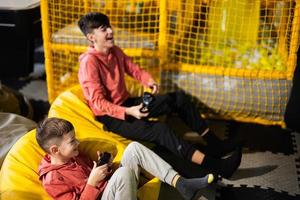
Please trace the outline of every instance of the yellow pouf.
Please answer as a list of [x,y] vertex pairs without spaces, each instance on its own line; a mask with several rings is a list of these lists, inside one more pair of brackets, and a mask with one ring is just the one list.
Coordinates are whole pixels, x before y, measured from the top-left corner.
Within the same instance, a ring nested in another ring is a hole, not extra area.
[[[39,146],[36,141],[35,136],[36,131],[34,129],[22,137],[16,142],[7,155],[2,166],[0,174],[0,185],[1,199],[6,200],[12,199],[16,200],[20,199],[28,199],[32,200],[37,199],[51,199],[44,189],[39,179],[38,172],[38,166],[42,158],[45,154],[43,150]],[[113,153],[116,157],[115,161],[118,162],[121,154],[124,150],[124,147],[118,146],[113,142],[108,140],[96,138],[92,138],[93,135],[84,139],[80,139],[81,143],[80,146],[80,150],[87,155],[96,160],[96,150],[108,151]]]
[[[75,87],[59,95],[52,105],[49,112],[49,117],[56,117],[68,120],[73,124],[76,132],[76,136],[80,142],[80,151],[88,155],[93,159],[96,160],[96,150],[108,151],[114,154],[114,162],[119,163],[126,147],[131,141],[112,133],[103,130],[103,125],[95,120],[91,111],[85,103],[79,87]],[[0,199],[6,200],[7,199],[21,200],[26,199],[34,200],[47,199],[51,199],[44,189],[38,175],[38,166],[42,158],[45,154],[41,148],[38,145],[35,138],[35,128],[22,137],[16,142],[7,155],[2,166],[0,174]],[[156,178],[154,178],[138,189],[138,197],[142,200],[153,200],[158,199],[160,187],[160,181]]]
[[[132,141],[111,132],[105,131],[103,126],[100,122],[96,121],[94,116],[92,112],[86,103],[81,89],[79,85],[77,85],[62,93],[58,96],[52,104],[49,113],[49,117],[56,117],[65,119],[69,121],[74,125],[76,133],[76,137],[80,139],[81,141],[86,140],[102,139],[107,140],[114,143],[118,150],[116,160],[120,161],[124,148]],[[140,200],[153,200],[158,199],[160,188],[160,181],[156,178],[151,180],[138,190],[138,195]]]

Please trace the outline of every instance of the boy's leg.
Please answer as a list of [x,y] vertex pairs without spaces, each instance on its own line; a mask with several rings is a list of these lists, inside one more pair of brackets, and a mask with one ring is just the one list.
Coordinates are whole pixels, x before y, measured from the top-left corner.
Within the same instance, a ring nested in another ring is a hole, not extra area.
[[[199,112],[194,104],[190,100],[187,95],[180,91],[178,92],[174,92],[161,95],[156,95],[154,101],[150,104],[149,109],[149,113],[148,118],[162,116],[160,115],[169,114],[173,112],[178,113],[180,117],[192,130],[197,132],[202,133],[207,127],[205,120],[200,116]],[[128,106],[139,105],[141,102],[141,98],[129,98],[121,105]]]
[[180,118],[194,131],[201,135],[207,144],[203,147],[206,153],[212,156],[221,157],[225,155],[225,154],[234,150],[239,146],[242,146],[243,141],[237,141],[226,139],[228,140],[222,140],[217,137],[211,130],[209,130],[208,126],[205,120],[201,117],[200,113],[196,107],[194,103],[192,103],[189,97],[183,92],[179,91],[179,92],[168,93],[168,94],[161,96],[157,96],[157,98],[154,102],[153,106],[150,110],[150,116],[154,116],[159,115],[166,113],[174,112],[178,113]]
[[152,151],[141,144],[137,142],[131,142],[127,147],[124,152],[121,162],[121,166],[124,166],[130,168],[134,171],[137,182],[138,182],[139,178],[140,171],[140,167],[144,169],[148,172],[162,181],[167,183],[171,185],[173,179],[177,173],[173,168],[156,154]]
[[133,170],[127,167],[121,167],[117,169],[108,182],[108,183],[102,195],[101,199],[104,200],[117,200],[128,199],[133,200],[137,199],[137,184],[135,174]]
[[[196,149],[193,145],[186,141],[181,138],[177,137],[173,130],[164,123],[145,120],[139,120],[129,116],[129,119],[123,120],[117,119],[106,115],[104,116],[97,116],[96,119],[105,125],[106,128],[110,131],[118,134],[126,138],[134,140],[139,140],[151,142],[157,144],[166,148],[171,152],[180,157],[191,161],[192,156]],[[175,93],[171,93],[164,95],[159,95],[154,98],[156,98],[153,104],[150,108],[150,117],[154,117],[172,112],[171,102],[173,98],[172,97]],[[141,98],[129,98],[121,105],[128,106],[137,105],[141,102]]]
[[[174,112],[178,113],[181,119],[194,131],[201,135],[207,144],[201,148],[207,153],[212,156],[217,157],[221,157],[230,152],[234,150],[239,146],[242,146],[243,141],[226,140],[222,140],[217,137],[208,127],[207,123],[201,116],[199,111],[195,105],[185,93],[181,91],[175,92],[155,96],[155,101],[150,105],[149,110],[150,111],[148,117],[157,117],[164,114],[168,114]],[[137,105],[141,103],[141,98],[130,98],[124,102],[124,106],[128,106]]]
[[206,168],[201,167],[197,164],[181,158],[174,154],[170,153],[166,148],[160,146],[156,146],[152,149],[151,150],[168,163],[173,167],[173,169],[180,173],[181,175],[187,178],[203,177],[204,176],[209,173],[210,173],[210,170],[204,169]]
[[137,142],[131,142],[128,146],[124,152],[121,162],[121,165],[132,169],[135,173],[136,178],[138,182],[139,176],[140,168],[142,168],[162,181],[178,189],[181,194],[184,198],[189,200],[193,198],[199,189],[203,188],[213,181],[213,175],[207,175],[204,177],[191,179],[187,179],[181,176],[167,163],[156,154],[152,151],[141,144]]
[[165,124],[160,122],[153,122],[145,120],[132,119],[129,121],[116,119],[109,116],[102,116],[97,118],[100,122],[104,123],[106,128],[110,131],[118,134],[129,139],[135,140],[139,140],[152,142],[161,146],[163,146],[176,155],[177,155],[184,159],[191,160],[192,156],[196,149],[193,145],[186,141],[185,141],[177,136],[172,129]]
[[127,138],[134,140],[141,140],[153,142],[161,146],[163,146],[176,155],[193,162],[198,164],[210,170],[214,173],[219,174],[224,177],[230,177],[240,164],[241,158],[240,151],[236,152],[229,157],[225,159],[215,159],[206,155],[205,155],[198,150],[191,144],[183,140],[176,136],[174,132],[166,124],[159,122],[151,122],[140,120],[135,120],[130,122],[109,117],[105,116],[106,117],[101,117],[102,121],[109,120],[105,124],[108,130],[119,134]]
[[158,95],[150,108],[149,118],[150,117],[156,117],[164,114],[168,114],[173,112],[178,113],[180,117],[192,130],[197,132],[201,134],[203,132],[204,132],[207,127],[205,120],[201,117],[199,112],[195,105],[193,104],[186,94],[185,94],[181,91],[177,92],[168,93],[164,95]]

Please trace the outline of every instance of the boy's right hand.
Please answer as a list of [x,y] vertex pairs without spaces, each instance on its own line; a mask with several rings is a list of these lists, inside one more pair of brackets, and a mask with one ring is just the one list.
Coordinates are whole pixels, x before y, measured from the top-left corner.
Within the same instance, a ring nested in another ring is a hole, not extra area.
[[142,102],[141,104],[136,106],[128,107],[125,109],[125,113],[128,115],[130,115],[138,119],[140,119],[144,117],[147,117],[149,113],[142,113],[140,110],[143,106]]
[[94,187],[96,187],[99,183],[100,182],[105,179],[106,176],[110,174],[109,168],[107,164],[97,167],[97,164],[94,160],[93,163],[93,168],[89,176],[87,183],[88,184]]

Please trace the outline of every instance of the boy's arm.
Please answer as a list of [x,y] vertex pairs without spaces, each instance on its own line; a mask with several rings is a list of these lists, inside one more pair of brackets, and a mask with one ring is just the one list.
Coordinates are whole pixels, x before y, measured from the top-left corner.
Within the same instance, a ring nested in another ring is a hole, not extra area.
[[100,193],[103,192],[104,188],[102,188],[98,189],[92,186],[87,184],[81,194],[75,193],[77,192],[66,184],[62,183],[63,184],[58,184],[44,185],[45,188],[48,193],[53,199],[58,200],[91,200],[95,199],[96,200]]
[[152,87],[154,83],[155,85],[156,83],[150,74],[144,70],[140,68],[140,66],[132,62],[132,59],[127,56],[126,54],[121,51],[124,57],[125,65],[125,70],[127,74],[128,74],[137,80],[145,86],[148,87]]
[[112,103],[106,99],[106,92],[101,81],[97,67],[97,61],[91,58],[91,59],[85,61],[81,63],[81,69],[79,72],[79,80],[85,97],[88,101],[90,103],[89,106],[91,106],[94,113],[95,115],[99,114],[96,112],[102,113],[104,112],[109,114],[111,116],[121,119],[125,119],[125,107],[120,106]]
[[[96,163],[95,161],[91,163],[90,162],[85,164],[89,165],[92,164],[92,170],[87,180],[81,180],[85,182],[77,186],[76,187],[77,182],[71,182],[62,176],[58,173],[50,174],[46,175],[49,177],[43,176],[43,186],[47,192],[53,199],[60,200],[96,200],[99,196],[104,190],[108,182],[104,179],[106,176],[107,166],[101,166],[96,169]],[[78,164],[82,166],[82,162],[86,161],[82,156],[77,160]],[[82,189],[83,185],[85,187]]]

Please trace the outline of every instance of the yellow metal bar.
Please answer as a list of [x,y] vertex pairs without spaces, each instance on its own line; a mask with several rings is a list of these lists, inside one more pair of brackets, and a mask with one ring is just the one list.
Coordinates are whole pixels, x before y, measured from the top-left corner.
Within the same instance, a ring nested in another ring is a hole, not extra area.
[[[185,28],[188,24],[188,27],[191,27],[193,24],[194,10],[195,4],[194,0],[186,0],[185,7],[186,13],[185,11],[184,20],[184,26]],[[186,32],[190,32],[193,30],[183,30],[183,32],[188,31]]]
[[45,60],[45,66],[47,82],[48,94],[48,98],[50,103],[54,100],[55,96],[52,89],[50,88],[52,88],[54,84],[53,75],[53,66],[51,61],[53,60],[51,56],[50,39],[50,33],[49,20],[48,5],[48,1],[46,0],[41,0],[41,9],[42,27],[43,41]]
[[300,1],[295,1],[295,5],[293,22],[291,34],[290,52],[289,53],[288,62],[287,66],[288,66],[287,71],[288,77],[287,75],[288,80],[292,80],[293,79],[294,71],[297,59],[297,50],[299,47],[299,38],[300,14]]
[[176,26],[176,32],[175,37],[173,41],[177,42],[178,41],[184,37],[184,25],[183,20],[184,22],[183,18],[184,19],[182,7],[183,5],[182,6],[182,1],[178,1],[177,10],[176,9],[177,13],[176,19],[177,17],[176,23],[177,21]]
[[76,53],[80,53],[86,51],[87,47],[88,48],[87,46],[79,45],[74,45],[70,44],[72,45],[66,44],[52,43],[51,46],[54,51],[71,51]]
[[287,61],[288,56],[287,43],[287,29],[289,22],[287,17],[285,16],[289,15],[289,8],[285,8],[287,7],[286,5],[283,11],[284,13],[281,17],[281,22],[279,26],[279,33],[278,48],[278,52],[280,56],[281,56],[283,60]]
[[167,19],[167,5],[166,1],[168,0],[160,0],[160,5],[159,10],[160,14],[159,19],[159,37],[158,44],[160,63],[161,65],[165,65],[165,64],[167,57]]
[[90,9],[90,7],[88,3],[89,1],[88,0],[85,0],[83,1],[84,5],[84,10],[86,14]]
[[138,56],[145,57],[158,57],[159,55],[159,51],[148,50],[144,49],[128,48],[122,50],[129,56],[134,57],[140,57]]
[[[258,117],[246,117],[234,115],[235,116],[231,115],[227,116],[221,115],[223,116],[213,116],[213,119],[218,119],[225,120],[223,119],[231,120],[233,119],[240,122],[251,123],[261,124],[266,125],[278,125],[284,128],[286,127],[285,123],[282,121],[276,121],[268,120],[264,118]],[[205,116],[203,116],[206,118],[209,118]]]
[[287,77],[286,72],[275,71],[247,69],[226,68],[219,66],[203,66],[187,64],[170,64],[164,68],[165,70],[176,71],[191,73],[201,73],[213,75],[227,76],[238,77],[254,79],[286,79]]
[[[136,48],[126,48],[122,50],[129,56],[134,57],[155,57],[159,55],[159,52],[157,51],[144,49]],[[51,46],[53,50],[62,51],[70,51],[78,53],[82,53],[85,52],[88,47],[86,46],[73,45],[65,44],[58,44],[53,43]]]

